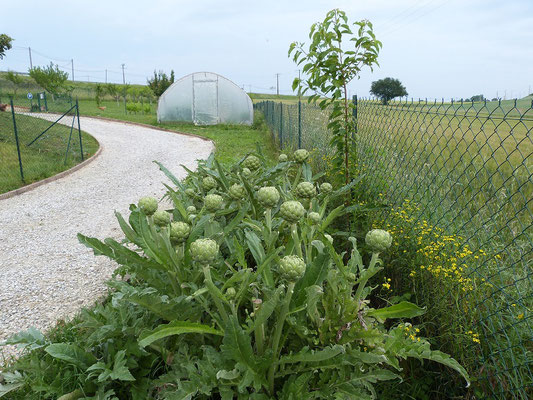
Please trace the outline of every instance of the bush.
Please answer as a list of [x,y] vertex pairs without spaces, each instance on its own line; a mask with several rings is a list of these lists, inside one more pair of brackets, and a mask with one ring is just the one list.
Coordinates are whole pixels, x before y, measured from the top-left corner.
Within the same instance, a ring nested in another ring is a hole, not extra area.
[[[334,230],[333,222],[350,212],[350,208],[339,204],[354,183],[334,190],[325,184],[319,187],[307,162],[285,161],[269,168],[259,152],[227,169],[211,158],[181,182],[159,164],[177,188],[169,188],[166,196],[175,204],[171,210],[156,210],[151,199],[142,198],[142,209],[132,203],[128,220],[115,213],[126,238],[123,243],[110,238],[104,241],[79,235],[79,240],[99,255],[105,255],[120,264],[116,274],[124,279],[108,283],[113,290],[107,303],[84,312],[75,326],[75,336],[59,340],[44,337],[35,330],[15,336],[7,343],[27,345],[35,351],[12,366],[4,377],[8,385],[20,386],[36,396],[56,398],[61,395],[129,398],[270,399],[338,399],[373,398],[375,382],[400,379],[400,361],[409,358],[436,361],[454,369],[468,380],[465,370],[453,359],[441,352],[432,350],[428,341],[418,335],[419,329],[402,319],[420,316],[424,310],[405,300],[383,304],[370,296],[376,288],[375,277],[389,268],[382,263],[379,252],[361,253],[356,240],[340,241],[345,233]],[[374,231],[367,238],[376,251],[387,251],[391,239],[385,231]],[[298,197],[296,189],[301,182],[306,182],[305,197]],[[242,173],[244,160],[253,169],[245,179]],[[208,177],[216,182],[217,186],[203,184]],[[338,252],[334,244],[340,245],[349,251]]]

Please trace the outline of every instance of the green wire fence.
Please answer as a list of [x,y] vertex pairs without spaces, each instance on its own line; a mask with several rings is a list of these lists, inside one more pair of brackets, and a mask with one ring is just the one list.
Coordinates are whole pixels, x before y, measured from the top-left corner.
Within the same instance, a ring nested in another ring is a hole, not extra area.
[[[402,101],[385,104],[374,99],[358,99],[354,96],[355,107],[357,168],[365,177],[365,192],[391,205],[387,214],[378,217],[386,219],[408,202],[410,215],[408,219],[413,234],[420,225],[434,227],[445,238],[458,237],[461,243],[461,266],[464,270],[454,286],[440,293],[441,298],[434,297],[438,291],[427,289],[426,304],[429,316],[433,315],[449,324],[453,320],[466,326],[464,331],[478,336],[462,349],[465,354],[458,358],[467,364],[476,381],[475,385],[485,396],[500,399],[528,399],[533,397],[533,105],[532,99],[486,102]],[[327,112],[314,105],[300,102],[294,104],[267,101],[255,104],[256,110],[263,112],[275,140],[282,149],[306,148],[312,151],[313,161],[324,168],[333,151],[329,146],[330,134],[327,129]],[[437,311],[437,303],[447,304],[463,312],[453,315],[451,309]],[[445,246],[436,246],[437,259],[446,259]],[[436,269],[442,278],[447,270]]]

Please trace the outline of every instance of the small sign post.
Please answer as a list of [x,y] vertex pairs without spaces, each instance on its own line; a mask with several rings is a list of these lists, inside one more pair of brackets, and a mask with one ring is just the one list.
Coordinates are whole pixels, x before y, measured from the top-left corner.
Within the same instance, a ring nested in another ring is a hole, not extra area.
[[29,92],[28,94],[27,92],[27,97],[30,101],[30,112],[34,111],[33,110],[33,103],[32,98],[33,100],[33,94]]

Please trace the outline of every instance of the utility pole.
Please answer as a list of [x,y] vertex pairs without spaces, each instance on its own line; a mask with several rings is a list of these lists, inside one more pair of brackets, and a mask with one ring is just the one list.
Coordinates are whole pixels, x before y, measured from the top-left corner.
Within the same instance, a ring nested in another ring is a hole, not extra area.
[[280,73],[276,73],[277,84],[276,89],[277,87],[277,96],[279,96],[279,77]]
[[28,47],[29,53],[30,69],[32,69],[33,68],[32,61],[31,47]]
[[124,88],[123,86],[124,92],[124,99],[125,113],[127,113],[126,99],[126,95],[125,78],[125,73],[124,71],[125,65],[124,63],[120,66],[122,66],[123,82]]
[[74,81],[74,70],[73,59],[71,59],[72,75],[72,81]]

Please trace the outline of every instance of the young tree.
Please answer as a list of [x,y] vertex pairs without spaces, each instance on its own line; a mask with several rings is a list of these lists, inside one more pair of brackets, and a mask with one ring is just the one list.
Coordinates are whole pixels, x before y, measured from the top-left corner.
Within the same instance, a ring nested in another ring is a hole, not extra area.
[[13,94],[15,97],[19,86],[23,83],[23,77],[17,74],[12,71],[8,71],[6,75],[6,79],[12,83],[13,83],[14,87],[13,92]]
[[97,84],[95,88],[95,100],[97,104],[98,108],[99,107],[104,96],[106,92],[106,88],[101,84]]
[[290,45],[289,54],[298,65],[304,64],[302,71],[308,77],[301,80],[296,78],[293,83],[293,89],[303,86],[302,95],[308,91],[313,92],[307,101],[318,103],[321,109],[331,109],[328,127],[333,134],[331,144],[337,149],[332,163],[336,169],[343,172],[346,185],[351,181],[351,169],[355,160],[355,149],[351,149],[353,141],[352,137],[355,127],[355,122],[352,116],[353,103],[348,99],[347,85],[354,79],[358,77],[363,67],[367,66],[372,70],[374,65],[379,65],[377,61],[378,54],[382,44],[375,37],[371,23],[365,19],[349,25],[347,15],[339,9],[334,9],[327,14],[323,22],[312,24],[309,36],[311,40],[308,49],[304,48],[304,43],[294,42]]
[[387,78],[382,79],[372,82],[371,87],[370,93],[379,98],[386,105],[391,100],[396,97],[402,97],[408,95],[406,89],[398,79],[391,78],[387,77]]
[[12,43],[13,39],[11,37],[6,34],[0,34],[0,61],[5,56],[5,52],[10,49],[12,48]]
[[116,84],[109,83],[107,84],[106,85],[106,92],[116,100],[117,104],[117,106],[119,105],[120,93]]
[[153,78],[147,80],[148,85],[154,93],[156,97],[160,97],[167,88],[173,83],[175,78],[173,69],[171,70],[170,79],[164,72],[160,70],[159,72],[154,71],[154,75]]
[[37,84],[50,93],[54,96],[57,95],[63,91],[68,89],[67,85],[68,73],[60,70],[58,66],[52,63],[47,67],[35,67],[30,69],[29,72],[30,76],[34,79]]

